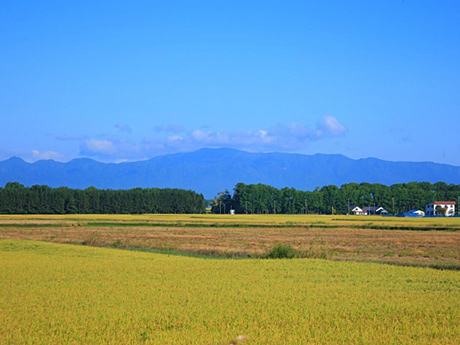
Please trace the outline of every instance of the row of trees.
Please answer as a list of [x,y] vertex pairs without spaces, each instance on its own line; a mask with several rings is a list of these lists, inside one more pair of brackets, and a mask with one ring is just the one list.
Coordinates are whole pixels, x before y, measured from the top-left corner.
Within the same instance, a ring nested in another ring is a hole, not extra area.
[[396,214],[414,209],[425,210],[425,205],[434,201],[458,201],[460,194],[460,185],[450,184],[439,182],[434,184],[427,182],[413,182],[390,185],[363,183],[359,184],[355,183],[344,184],[340,188],[334,185],[330,185],[310,191],[302,191],[291,188],[278,189],[268,185],[239,183],[235,186],[233,196],[227,190],[218,194],[212,203],[212,213],[228,213],[232,209],[237,213],[262,214],[303,214],[307,213],[322,214],[345,214],[350,212],[348,207],[355,206],[365,207],[370,206],[379,206],[383,207],[392,214]]
[[[391,213],[395,214],[413,209],[425,209],[425,205],[434,201],[458,201],[460,194],[460,185],[439,182],[434,184],[427,182],[412,182],[388,186],[380,184],[358,183],[343,184],[340,188],[334,185],[317,188],[313,191],[302,191],[291,188],[278,189],[268,185],[239,183],[235,186],[233,196],[227,190],[220,193],[211,203],[213,213],[229,213],[232,209],[237,213],[262,214],[303,214],[307,213],[324,214],[342,214],[349,213],[349,206],[382,206]],[[139,188],[127,190],[101,190],[91,187],[84,190],[70,189],[65,187],[51,188],[45,185],[35,185],[29,188],[15,182],[6,184],[5,188],[0,188],[0,214],[131,214],[154,213],[205,213],[205,202],[202,194],[180,189],[143,189]]]
[[178,189],[143,189],[139,188],[127,190],[101,190],[91,187],[84,190],[71,189],[63,187],[57,188],[51,188],[45,185],[35,185],[31,187],[25,187],[19,183],[15,182],[6,184],[5,188],[0,188],[0,214],[130,214],[153,213],[205,213],[204,196],[195,192]]

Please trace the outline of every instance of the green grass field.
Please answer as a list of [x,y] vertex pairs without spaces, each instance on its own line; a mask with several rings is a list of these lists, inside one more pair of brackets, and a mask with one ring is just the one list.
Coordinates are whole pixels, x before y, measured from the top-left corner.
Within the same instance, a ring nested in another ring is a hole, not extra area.
[[370,263],[328,261],[315,259],[271,260],[254,259],[224,260],[206,259],[55,243],[5,239],[0,241],[0,344],[227,344],[239,335],[247,335],[245,344],[458,344],[460,337],[460,275],[458,271],[445,271],[426,268],[401,267]]

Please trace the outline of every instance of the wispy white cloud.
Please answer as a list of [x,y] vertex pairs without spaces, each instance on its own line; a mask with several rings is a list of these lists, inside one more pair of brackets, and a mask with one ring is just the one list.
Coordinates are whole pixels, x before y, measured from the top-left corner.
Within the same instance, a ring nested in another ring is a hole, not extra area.
[[316,125],[316,136],[319,137],[325,137],[323,136],[330,137],[339,136],[345,134],[347,130],[338,120],[338,119],[332,116],[328,115],[324,115],[321,119]]
[[347,130],[344,125],[340,123],[338,119],[329,115],[324,115],[313,128],[303,123],[294,122],[287,125],[280,124],[265,129],[249,130],[214,131],[204,127],[188,131],[179,125],[166,125],[155,128],[155,132],[161,132],[166,135],[162,138],[153,137],[146,138],[140,142],[131,142],[107,138],[101,139],[85,139],[80,148],[80,154],[105,161],[117,161],[145,159],[162,154],[190,151],[205,147],[228,147],[245,150],[266,152],[271,151],[300,152],[306,148],[311,142],[344,135]]
[[184,136],[173,136],[167,137],[167,144],[172,144],[175,146],[193,147],[221,147],[223,146],[244,149],[253,151],[257,150],[264,151],[274,150],[283,151],[300,151],[307,146],[310,142],[326,138],[341,136],[345,134],[347,130],[345,126],[339,122],[338,118],[328,115],[324,115],[314,128],[310,128],[307,124],[295,122],[288,125],[280,124],[267,129],[262,129],[250,131],[241,130],[229,131],[216,131],[200,129],[193,130]]
[[109,155],[117,152],[117,151],[114,144],[111,140],[103,139],[105,140],[90,139],[85,141],[81,147],[82,152],[83,154],[94,155],[102,154],[103,155]]
[[80,147],[80,155],[90,157],[104,161],[119,162],[133,160],[145,159],[144,154],[146,150],[146,145],[121,140],[109,139],[88,139],[83,142]]
[[37,150],[32,150],[32,157],[34,161],[37,160],[43,160],[56,159],[54,160],[61,158],[61,156],[58,152],[54,151],[47,151],[41,152]]

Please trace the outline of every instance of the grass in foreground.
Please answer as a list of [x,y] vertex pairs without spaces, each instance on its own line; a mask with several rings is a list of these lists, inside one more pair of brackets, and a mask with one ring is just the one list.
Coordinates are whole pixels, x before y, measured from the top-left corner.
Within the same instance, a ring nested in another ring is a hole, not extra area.
[[60,343],[83,344],[224,344],[240,335],[248,335],[247,344],[457,344],[460,330],[460,276],[458,272],[360,263],[317,260],[211,260],[100,248],[28,241],[2,240],[0,246],[0,337],[5,344],[56,344]]

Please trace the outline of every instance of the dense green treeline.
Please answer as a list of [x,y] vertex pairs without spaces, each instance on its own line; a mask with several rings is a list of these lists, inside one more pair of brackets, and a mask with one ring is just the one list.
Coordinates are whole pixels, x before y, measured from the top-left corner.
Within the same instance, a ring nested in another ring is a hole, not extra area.
[[139,188],[127,190],[101,190],[91,187],[84,190],[70,189],[65,187],[51,188],[45,185],[35,185],[31,187],[25,187],[19,183],[15,182],[6,184],[5,188],[0,188],[0,214],[131,214],[154,213],[205,213],[205,208],[203,195],[190,191],[178,189],[143,189]]
[[262,214],[298,214],[302,213],[329,214],[333,213],[340,214],[349,213],[348,206],[371,207],[375,206],[383,207],[392,214],[396,214],[414,209],[425,210],[425,205],[434,201],[457,201],[460,195],[460,185],[450,184],[439,182],[434,184],[427,182],[411,182],[388,186],[380,184],[360,183],[343,184],[340,188],[334,185],[330,185],[310,191],[302,191],[291,188],[278,189],[268,185],[239,183],[235,186],[233,196],[228,191],[222,192],[212,201],[212,213],[228,213],[232,208],[237,213]]
[[[227,191],[220,193],[211,203],[213,213],[228,213],[233,209],[237,213],[262,214],[302,214],[306,213],[325,214],[348,214],[348,206],[382,206],[392,214],[403,212],[413,209],[425,210],[425,205],[434,201],[458,201],[460,194],[460,185],[439,182],[434,184],[427,182],[412,182],[388,186],[380,184],[360,183],[343,184],[340,188],[334,185],[325,186],[311,191],[302,191],[291,188],[278,189],[268,185],[239,183],[235,186],[233,196]],[[143,189],[139,188],[127,190],[101,190],[91,187],[84,190],[70,189],[65,187],[51,188],[45,185],[35,185],[29,188],[15,182],[6,184],[5,188],[0,188],[0,214],[131,214],[154,213],[205,213],[205,203],[203,195],[180,189]]]

